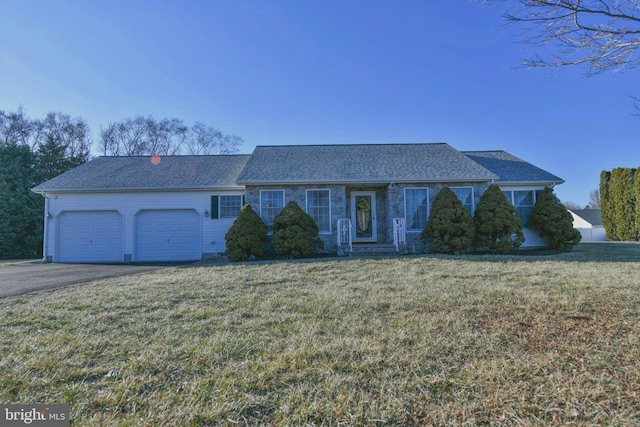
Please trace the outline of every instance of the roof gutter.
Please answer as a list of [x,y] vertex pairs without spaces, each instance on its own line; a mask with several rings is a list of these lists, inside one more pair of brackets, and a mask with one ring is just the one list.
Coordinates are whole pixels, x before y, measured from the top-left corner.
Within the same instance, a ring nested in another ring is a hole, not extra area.
[[562,180],[556,181],[495,181],[495,183],[499,185],[520,186],[548,186],[553,187],[553,186],[562,184],[566,181]]
[[324,185],[328,184],[335,185],[361,185],[365,184],[372,185],[387,185],[391,182],[398,184],[431,183],[444,183],[457,182],[461,183],[472,182],[489,182],[493,179],[488,177],[480,178],[477,177],[473,178],[443,178],[424,180],[426,179],[401,179],[387,178],[383,180],[354,180],[350,181],[340,180],[332,180],[294,181],[290,180],[276,181],[238,181],[238,184],[243,186],[252,185]]
[[47,192],[52,193],[129,193],[154,192],[169,192],[192,191],[210,192],[213,191],[243,191],[245,186],[231,186],[215,187],[210,187],[173,188],[166,187],[162,188],[87,188],[48,189],[31,189],[32,192],[43,195]]

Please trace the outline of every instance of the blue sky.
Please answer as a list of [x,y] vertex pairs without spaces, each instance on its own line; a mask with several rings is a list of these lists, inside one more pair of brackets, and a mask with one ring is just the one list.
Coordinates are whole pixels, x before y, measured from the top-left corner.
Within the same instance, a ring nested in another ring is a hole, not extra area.
[[61,0],[54,1],[8,0],[0,3],[0,109],[13,112],[21,105],[29,117],[39,117],[52,110],[86,119],[97,141],[100,127],[135,115],[151,115],[157,118],[179,118],[190,124],[200,121],[244,138],[243,153],[250,153],[256,145],[445,142],[459,150],[503,149],[565,179],[566,183],[556,188],[556,194],[564,201],[587,204],[590,190],[598,188],[601,169],[640,166],[639,120],[633,117],[631,95],[640,96],[635,72],[616,72],[583,79],[581,69],[529,70],[519,68],[520,60],[536,50],[515,41],[522,28],[506,26],[500,16],[512,2],[499,2],[492,6],[465,0],[348,1],[250,0],[181,1]]

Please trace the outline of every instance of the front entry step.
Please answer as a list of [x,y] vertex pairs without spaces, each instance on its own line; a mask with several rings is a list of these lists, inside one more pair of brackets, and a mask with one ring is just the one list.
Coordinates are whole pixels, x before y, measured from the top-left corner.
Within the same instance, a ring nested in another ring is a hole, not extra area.
[[349,251],[349,246],[342,246],[338,248],[339,254],[347,255],[351,257],[365,258],[368,257],[393,256],[406,253],[406,245],[400,245],[399,250],[396,250],[396,246],[392,244],[365,244],[359,243],[361,244],[353,244],[353,250]]

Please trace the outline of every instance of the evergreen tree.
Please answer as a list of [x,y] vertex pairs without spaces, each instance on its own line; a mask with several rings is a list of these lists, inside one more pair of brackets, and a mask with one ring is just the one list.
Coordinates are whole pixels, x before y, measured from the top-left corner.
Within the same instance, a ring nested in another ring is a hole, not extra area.
[[634,175],[633,190],[635,202],[635,224],[638,235],[636,240],[640,240],[640,166],[635,170]]
[[462,203],[450,188],[444,187],[438,192],[433,201],[429,218],[420,238],[427,240],[432,250],[439,253],[456,253],[465,251],[469,249],[473,243],[475,233],[473,219],[467,209],[465,209]]
[[43,219],[44,201],[42,197],[29,191],[35,184],[35,155],[28,146],[11,143],[0,145],[0,259],[21,258],[36,258],[42,256]]
[[524,236],[520,220],[515,214],[515,208],[508,201],[498,185],[492,183],[481,197],[475,212],[474,220],[475,230],[475,245],[479,248],[488,248],[490,252],[504,254],[508,253],[519,248],[524,241]]
[[312,256],[320,249],[324,246],[319,237],[319,230],[313,218],[302,210],[295,201],[290,201],[274,219],[273,224],[273,244],[275,249],[278,254],[295,258]]
[[548,244],[551,249],[566,250],[570,250],[581,241],[581,233],[573,227],[573,218],[566,208],[555,195],[550,187],[546,187],[544,191],[538,195],[536,203],[531,213],[528,224],[533,229],[537,231],[542,237],[546,239]]
[[36,154],[35,163],[36,170],[35,175],[36,181],[40,183],[44,182],[72,169],[86,162],[89,158],[85,155],[73,156],[67,156],[67,146],[58,143],[54,137],[49,136],[46,142],[39,146]]
[[615,228],[614,216],[614,208],[611,201],[610,190],[611,172],[603,170],[600,176],[600,186],[601,208],[601,214],[603,225],[605,229],[607,239],[612,240],[618,240]]
[[267,227],[257,213],[252,209],[250,204],[246,204],[241,209],[239,215],[225,235],[226,247],[225,255],[232,261],[245,261],[253,257],[263,255],[266,239],[267,231]]
[[610,194],[614,215],[615,233],[618,240],[628,241],[638,239],[638,231],[636,226],[635,211],[635,197],[633,187],[633,182],[635,169],[625,168],[614,168],[611,173]]
[[48,113],[43,119],[29,119],[21,108],[16,113],[0,111],[0,258],[12,258],[39,257],[42,251],[44,198],[29,191],[35,186],[89,160],[89,128],[82,118],[73,119],[61,113]]

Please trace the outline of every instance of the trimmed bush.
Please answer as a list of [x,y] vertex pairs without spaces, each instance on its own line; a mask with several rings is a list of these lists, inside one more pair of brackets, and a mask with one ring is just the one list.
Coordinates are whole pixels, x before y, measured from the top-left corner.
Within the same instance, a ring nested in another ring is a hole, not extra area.
[[273,246],[277,253],[286,257],[296,258],[312,256],[325,246],[319,237],[319,230],[313,218],[302,210],[295,201],[290,201],[274,219],[273,224]]
[[236,220],[225,235],[226,247],[225,255],[232,261],[245,261],[249,259],[263,254],[266,240],[267,231],[267,227],[257,213],[256,214],[248,203],[242,207]]
[[430,246],[432,251],[439,253],[457,253],[465,251],[469,249],[473,243],[475,233],[473,219],[470,213],[464,207],[462,203],[450,188],[444,186],[435,197],[432,204],[429,220],[422,233],[421,238],[427,241]]
[[520,220],[515,214],[515,208],[507,199],[497,184],[491,184],[481,197],[475,212],[474,220],[475,230],[475,246],[480,249],[486,248],[492,253],[505,254],[518,249],[525,240]]
[[550,249],[554,249],[568,251],[581,241],[581,233],[573,227],[573,218],[566,208],[560,202],[553,192],[552,188],[546,187],[544,191],[538,195],[536,203],[533,209],[528,223],[530,227],[536,231],[547,240]]

